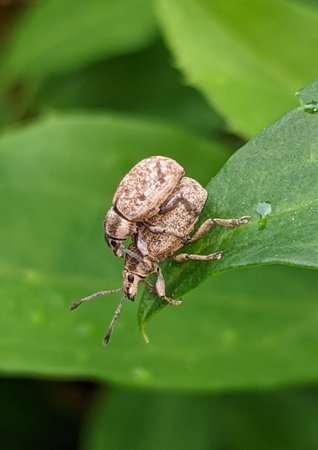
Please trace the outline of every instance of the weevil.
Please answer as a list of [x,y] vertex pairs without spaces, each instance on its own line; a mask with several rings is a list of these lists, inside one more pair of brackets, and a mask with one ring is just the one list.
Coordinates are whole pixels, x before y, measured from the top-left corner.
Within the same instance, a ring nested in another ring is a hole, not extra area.
[[[139,226],[140,223],[146,223],[147,220],[161,211],[172,209],[176,202],[180,200],[179,195],[178,184],[184,175],[184,170],[177,162],[170,158],[161,156],[154,156],[142,160],[131,169],[122,180],[118,186],[113,197],[112,206],[105,215],[104,224],[104,233],[106,242],[110,247],[116,256],[121,257],[127,252],[123,242],[129,237],[135,236],[137,245],[143,255],[145,247],[143,236]],[[171,234],[175,231],[171,229]]]
[[[104,345],[107,345],[125,299],[134,300],[141,282],[151,289],[164,301],[174,306],[180,305],[181,300],[174,300],[166,295],[164,278],[160,268],[159,262],[169,258],[179,263],[189,260],[208,261],[221,259],[222,255],[221,251],[206,255],[190,254],[186,253],[174,254],[187,243],[191,243],[201,238],[214,225],[232,227],[247,223],[249,219],[248,215],[237,219],[220,219],[212,218],[206,219],[194,234],[190,236],[207,199],[207,191],[196,181],[188,177],[183,177],[178,184],[178,194],[183,201],[176,201],[173,207],[165,211],[161,211],[149,218],[146,223],[139,223],[139,229],[143,236],[142,243],[138,242],[138,235],[133,233],[133,241],[126,250],[124,268],[122,278],[122,287],[114,290],[97,292],[74,303],[70,309],[74,309],[86,302],[98,297],[120,292],[124,294],[116,310],[107,332],[103,341]],[[145,279],[153,273],[157,274],[156,286],[151,286]]]

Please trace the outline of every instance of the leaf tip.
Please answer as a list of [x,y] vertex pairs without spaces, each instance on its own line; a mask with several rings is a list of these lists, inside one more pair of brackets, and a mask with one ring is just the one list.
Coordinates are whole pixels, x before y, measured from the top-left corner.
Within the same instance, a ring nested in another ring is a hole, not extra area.
[[141,324],[139,328],[141,334],[146,344],[149,344],[150,341],[146,332],[144,324]]

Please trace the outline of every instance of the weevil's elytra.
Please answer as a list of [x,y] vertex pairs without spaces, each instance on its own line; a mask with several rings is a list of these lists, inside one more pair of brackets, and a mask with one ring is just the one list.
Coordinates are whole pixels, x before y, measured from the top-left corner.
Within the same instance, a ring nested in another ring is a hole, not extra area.
[[147,220],[145,225],[141,225],[141,231],[145,240],[149,254],[159,260],[167,258],[174,253],[184,245],[185,239],[192,231],[197,221],[207,199],[207,191],[196,181],[188,177],[183,177],[178,185],[179,200],[175,205],[173,209],[155,215]]
[[[70,309],[76,309],[79,305],[98,297],[123,291],[124,294],[116,310],[104,339],[104,345],[108,344],[113,329],[125,299],[129,299],[133,301],[137,293],[140,282],[144,283],[164,301],[172,305],[179,305],[181,301],[172,299],[166,296],[164,278],[159,265],[160,261],[169,258],[180,263],[188,260],[203,261],[219,260],[222,256],[221,251],[205,255],[183,253],[175,254],[185,243],[190,243],[199,239],[215,225],[230,227],[246,224],[249,220],[249,216],[243,216],[237,219],[228,219],[208,218],[199,227],[191,237],[191,234],[207,199],[207,192],[197,181],[185,176],[183,168],[176,162],[168,158],[160,156],[155,156],[144,160],[137,164],[124,178],[118,187],[114,196],[113,205],[107,213],[104,222],[104,226],[106,241],[117,257],[125,256],[125,262],[122,277],[122,288],[106,291],[99,291],[74,303]],[[153,273],[157,275],[155,286],[151,286],[144,279]],[[126,248],[123,243],[131,235],[132,243]]]
[[120,215],[129,221],[140,222],[158,212],[160,207],[173,191],[184,174],[184,170],[180,165],[170,158],[159,156],[144,159],[130,170],[120,183],[113,198],[113,205]]

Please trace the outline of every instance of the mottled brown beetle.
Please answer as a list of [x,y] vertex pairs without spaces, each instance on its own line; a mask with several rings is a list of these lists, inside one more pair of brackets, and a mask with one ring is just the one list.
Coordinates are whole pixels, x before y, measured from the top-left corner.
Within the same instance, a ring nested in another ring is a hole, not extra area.
[[[109,341],[115,322],[119,315],[125,299],[127,298],[133,301],[137,293],[139,282],[143,283],[151,289],[164,301],[172,305],[179,305],[182,301],[172,299],[166,296],[164,278],[158,263],[163,260],[169,258],[180,263],[189,259],[203,261],[219,260],[222,256],[222,252],[217,252],[207,255],[202,255],[183,253],[174,255],[186,242],[193,242],[199,239],[214,225],[232,227],[249,222],[249,217],[245,216],[238,219],[207,219],[198,229],[192,237],[189,236],[195,225],[207,199],[207,191],[196,181],[187,177],[183,177],[178,184],[178,196],[184,200],[175,202],[174,207],[158,213],[147,220],[147,224],[138,224],[139,230],[143,238],[141,251],[138,245],[138,236],[133,234],[133,241],[128,248],[125,257],[125,264],[123,274],[123,283],[122,288],[108,291],[100,291],[82,299],[72,305],[71,309],[75,309],[81,304],[95,298],[123,291],[124,295],[117,308],[103,342],[105,346]],[[158,274],[155,286],[151,286],[144,279],[154,273]],[[144,254],[146,248],[148,254]]]
[[[130,236],[135,236],[137,246],[143,255],[147,254],[143,237],[139,225],[141,223],[147,223],[147,220],[161,211],[172,209],[177,201],[180,201],[179,195],[178,184],[184,175],[184,169],[175,161],[169,158],[161,156],[153,156],[141,161],[132,168],[121,181],[114,195],[112,205],[105,217],[104,224],[105,240],[116,256],[122,257],[126,250],[123,242]],[[170,233],[174,233],[173,229]]]

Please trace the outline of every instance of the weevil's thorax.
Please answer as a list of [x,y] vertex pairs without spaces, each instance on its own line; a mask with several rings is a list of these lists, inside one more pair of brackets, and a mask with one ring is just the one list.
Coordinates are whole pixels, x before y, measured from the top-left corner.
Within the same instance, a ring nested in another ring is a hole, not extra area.
[[[183,236],[187,236],[192,232],[207,199],[207,191],[194,179],[187,177],[183,177],[180,181],[173,194],[178,193],[185,199],[185,202],[179,201],[174,208],[166,212],[159,213],[147,220],[150,225],[159,226],[165,229],[170,229]],[[180,238],[167,233],[152,233],[146,227],[142,226],[141,231],[145,240],[150,256],[155,256],[158,260],[162,260],[168,257],[177,251],[184,245],[184,241]]]
[[123,289],[127,297],[132,300],[134,299],[137,293],[139,283],[145,278],[157,270],[157,263],[154,261],[146,257],[143,257],[135,245],[136,244],[131,244],[128,248],[129,252],[125,256],[125,267],[123,273]]
[[104,230],[105,238],[106,242],[112,250],[116,256],[122,256],[122,254],[118,254],[123,243],[126,239],[136,231],[136,224],[130,222],[116,212],[116,211],[112,206],[107,213],[104,220]]

